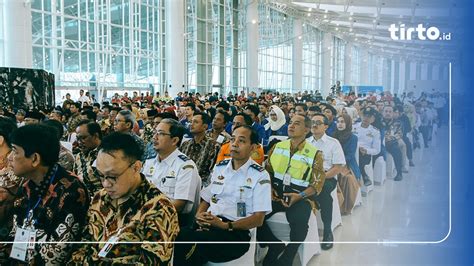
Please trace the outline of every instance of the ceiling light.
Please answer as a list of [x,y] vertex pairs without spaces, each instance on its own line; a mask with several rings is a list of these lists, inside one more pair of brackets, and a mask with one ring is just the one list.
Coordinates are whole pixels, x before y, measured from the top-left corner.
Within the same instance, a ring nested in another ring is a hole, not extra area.
[[311,13],[308,13],[307,16],[310,17],[311,15]]
[[252,22],[252,24],[256,24],[257,21],[254,19],[250,22]]
[[311,6],[309,9],[308,7],[308,12],[311,12],[312,10]]
[[325,20],[327,17],[327,15],[324,15]]

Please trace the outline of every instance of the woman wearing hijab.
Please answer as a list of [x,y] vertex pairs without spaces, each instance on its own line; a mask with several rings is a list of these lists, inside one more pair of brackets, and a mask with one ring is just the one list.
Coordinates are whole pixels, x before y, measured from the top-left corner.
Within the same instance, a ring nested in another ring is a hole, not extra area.
[[[270,106],[269,118],[267,118],[268,123],[264,124],[264,127],[267,141],[271,136],[288,136],[288,126],[286,122],[286,118],[284,113],[281,108],[275,105]],[[264,143],[265,148],[265,152],[271,149],[274,144],[280,140],[275,139],[266,145]]]
[[338,139],[343,149],[346,161],[346,165],[344,171],[338,176],[338,183],[342,191],[344,198],[341,208],[341,214],[349,214],[352,210],[356,201],[357,196],[359,192],[360,186],[357,180],[360,180],[361,176],[360,170],[357,164],[356,157],[357,145],[358,139],[356,135],[352,133],[352,121],[350,116],[346,114],[339,115],[336,121],[337,128],[334,134],[334,138]]
[[273,105],[271,108],[269,115],[268,124],[267,122],[264,126],[267,138],[271,136],[287,136],[288,134],[288,125],[286,124],[286,120],[284,112],[277,106]]

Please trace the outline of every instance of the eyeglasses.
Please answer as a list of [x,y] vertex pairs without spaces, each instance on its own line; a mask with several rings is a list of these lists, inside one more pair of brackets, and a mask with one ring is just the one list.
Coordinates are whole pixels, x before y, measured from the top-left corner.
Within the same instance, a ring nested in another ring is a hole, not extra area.
[[319,120],[315,121],[312,121],[312,126],[314,127],[319,126],[324,124],[324,122]]
[[132,163],[122,172],[122,173],[116,176],[106,176],[102,175],[99,171],[98,174],[99,178],[101,181],[102,182],[107,179],[112,185],[116,184],[117,180],[126,173],[126,171],[130,169],[132,165],[134,165],[136,161]]
[[128,121],[116,119],[115,120],[114,119],[115,123],[120,123],[121,122],[125,123]]
[[171,135],[170,133],[166,133],[161,131],[154,131],[154,134],[160,137],[167,136],[171,136]]

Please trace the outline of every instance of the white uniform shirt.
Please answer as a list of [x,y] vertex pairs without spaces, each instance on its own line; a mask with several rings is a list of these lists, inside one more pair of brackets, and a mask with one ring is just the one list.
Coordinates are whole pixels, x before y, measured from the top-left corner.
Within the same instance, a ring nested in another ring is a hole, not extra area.
[[[248,217],[257,212],[261,212],[270,213],[272,209],[271,196],[271,187],[270,178],[268,172],[254,161],[250,159],[237,170],[233,170],[231,159],[227,159],[222,161],[216,165],[211,175],[211,183],[207,187],[203,189],[201,195],[202,199],[210,204],[208,211],[217,216],[221,216],[233,221]],[[246,213],[244,217],[239,217],[238,212],[237,203],[242,199],[246,207]]]
[[358,141],[359,147],[362,147],[366,149],[368,155],[376,155],[380,153],[381,147],[381,140],[380,131],[371,125],[370,125],[366,128],[365,128],[361,126],[361,121],[353,126],[353,133],[358,137]]
[[167,195],[170,199],[177,200],[186,200],[187,202],[185,207],[182,213],[188,213],[193,209],[193,205],[196,198],[196,193],[199,193],[201,181],[197,168],[194,162],[177,149],[161,162],[158,155],[154,158],[146,160],[142,172],[148,180],[154,184],[158,189]]
[[327,136],[325,133],[319,140],[315,140],[313,136],[307,139],[308,142],[323,152],[323,163],[324,171],[328,171],[330,169],[336,164],[344,165],[346,164],[345,157],[342,147],[338,140],[334,138]]

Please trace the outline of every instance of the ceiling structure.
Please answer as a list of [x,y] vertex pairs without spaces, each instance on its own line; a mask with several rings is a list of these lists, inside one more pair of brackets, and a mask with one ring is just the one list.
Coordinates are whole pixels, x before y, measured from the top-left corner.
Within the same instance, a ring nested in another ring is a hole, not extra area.
[[[326,0],[280,0],[276,1],[264,0],[265,4],[274,9],[296,18],[300,18],[305,23],[310,24],[324,31],[329,32],[342,39],[361,47],[367,48],[370,52],[378,54],[388,58],[432,62],[445,62],[455,60],[458,56],[454,47],[454,40],[459,31],[453,32],[453,30],[461,28],[459,24],[461,20],[459,16],[461,12],[453,0]],[[417,40],[417,32],[412,33],[415,40],[391,40],[389,29],[391,24],[400,25],[405,23],[405,28],[412,27],[422,24],[426,29],[434,25],[440,30],[441,34],[451,32],[451,41],[446,40],[426,41]]]

